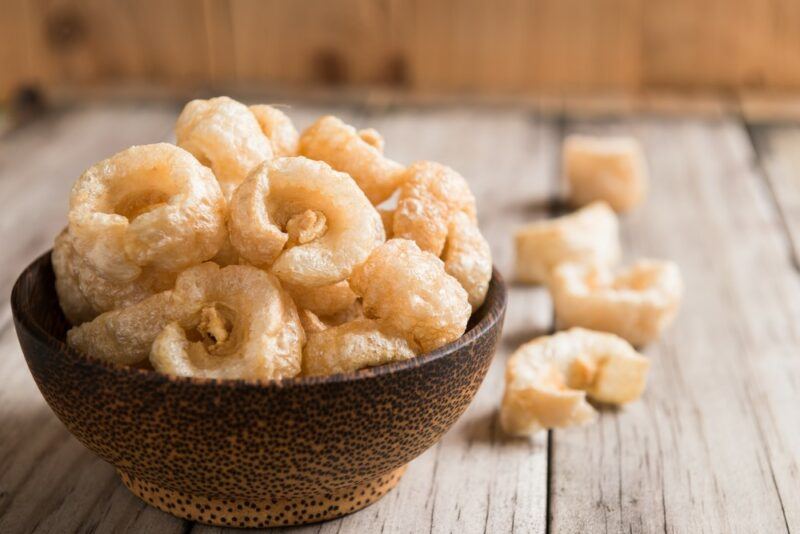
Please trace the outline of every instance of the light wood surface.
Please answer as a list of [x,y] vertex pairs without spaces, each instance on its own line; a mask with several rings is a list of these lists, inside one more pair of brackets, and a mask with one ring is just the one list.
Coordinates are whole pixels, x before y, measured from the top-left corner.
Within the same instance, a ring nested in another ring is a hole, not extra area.
[[[797,269],[800,203],[800,126],[750,126],[732,114],[703,119],[684,116],[579,119],[513,107],[362,105],[293,104],[287,111],[301,127],[323,112],[333,112],[362,127],[375,126],[386,138],[388,155],[405,162],[426,158],[451,164],[467,177],[478,199],[480,221],[501,271],[510,279],[513,256],[511,237],[515,224],[559,213],[559,146],[564,134],[576,132],[633,134],[644,143],[651,169],[652,187],[646,207],[622,219],[627,258],[649,256],[677,260],[686,280],[686,301],[676,324],[661,341],[645,350],[653,362],[648,390],[642,400],[620,410],[602,409],[598,423],[588,427],[560,430],[528,440],[504,437],[496,419],[505,360],[517,345],[552,329],[552,312],[546,290],[512,284],[504,338],[485,382],[471,407],[442,441],[413,462],[398,488],[372,507],[339,520],[287,530],[301,533],[514,532],[800,532],[800,288]],[[0,137],[0,233],[4,241],[4,259],[0,273],[0,378],[0,532],[222,532],[218,529],[181,521],[144,505],[122,486],[111,467],[83,448],[46,407],[26,369],[11,323],[7,298],[16,275],[45,248],[65,221],[67,192],[74,178],[90,164],[129,145],[170,139],[177,103],[80,105],[55,111]]]
[[1,0],[0,100],[25,87],[57,88],[140,83],[189,87],[255,83],[318,85],[390,86],[417,91],[474,91],[482,93],[625,91],[671,88],[687,91],[787,90],[800,88],[800,4],[793,0],[677,0],[673,1],[615,0],[308,0],[293,2],[277,0],[148,0],[107,2],[103,0]]

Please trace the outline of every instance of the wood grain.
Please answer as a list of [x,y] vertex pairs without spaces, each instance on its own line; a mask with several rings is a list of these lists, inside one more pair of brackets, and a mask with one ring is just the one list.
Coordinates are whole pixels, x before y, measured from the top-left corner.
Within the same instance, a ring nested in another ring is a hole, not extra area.
[[5,38],[0,53],[0,101],[31,85],[53,91],[69,87],[143,84],[183,88],[224,87],[247,84],[303,86],[385,86],[420,92],[535,93],[636,92],[662,88],[690,91],[791,90],[800,87],[800,7],[794,0],[743,0],[733,3],[722,0],[647,1],[643,0],[433,0],[355,0],[286,2],[279,0],[193,0],[155,1],[4,0],[0,31]]

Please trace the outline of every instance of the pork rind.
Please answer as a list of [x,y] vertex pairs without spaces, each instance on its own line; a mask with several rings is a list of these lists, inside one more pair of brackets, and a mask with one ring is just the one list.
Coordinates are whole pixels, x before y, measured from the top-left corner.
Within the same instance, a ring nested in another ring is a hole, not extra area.
[[107,361],[125,365],[140,363],[148,358],[156,370],[174,375],[203,377],[268,379],[296,376],[300,371],[302,346],[305,339],[294,304],[273,276],[255,267],[234,265],[222,268],[212,263],[205,263],[185,270],[177,279],[175,288],[152,296],[132,306],[104,313],[92,321],[70,330],[67,335],[68,344],[89,355]]
[[229,266],[221,269],[213,263],[207,263],[189,270],[180,276],[175,292],[183,299],[192,302],[192,314],[169,323],[155,338],[150,355],[150,362],[157,371],[173,375],[209,378],[240,378],[266,380],[294,377],[301,371],[302,348],[305,337],[294,303],[275,278],[262,270],[249,266]]
[[468,293],[469,302],[473,311],[477,310],[484,302],[492,275],[492,260],[490,246],[471,218],[465,212],[457,212],[451,222],[446,244],[442,257],[444,261],[446,272],[455,278]]
[[256,119],[264,135],[269,139],[274,157],[281,157],[294,156],[298,155],[299,135],[297,130],[289,117],[279,109],[275,107],[267,105],[255,105],[248,107]]
[[641,260],[615,274],[610,269],[593,265],[570,263],[562,264],[554,271],[550,284],[558,324],[563,327],[578,326],[613,333],[640,347],[659,338],[663,330],[673,321],[681,301],[683,289],[682,280],[678,266],[672,262],[648,260]]
[[77,325],[93,319],[103,312],[135,304],[157,293],[173,287],[177,273],[158,271],[148,267],[143,268],[139,276],[132,281],[120,282],[109,281],[103,277],[76,252],[72,244],[72,238],[65,228],[55,240],[52,256],[53,267],[55,274],[55,285],[60,304],[65,316],[72,325]]
[[220,184],[225,198],[229,198],[236,186],[241,183],[254,167],[273,157],[272,144],[264,134],[255,116],[245,105],[227,97],[218,97],[207,100],[193,100],[185,106],[176,123],[175,130],[178,145],[192,153],[201,163],[211,168]]
[[327,375],[355,371],[361,369],[414,358],[417,353],[403,336],[391,334],[381,328],[378,322],[370,319],[363,318],[347,322],[341,325],[319,331],[309,333],[303,356],[303,375]]
[[451,168],[434,162],[420,161],[409,166],[403,175],[397,206],[394,212],[392,231],[394,237],[414,240],[422,250],[427,251],[439,256],[443,249],[454,215],[459,212],[465,213],[473,223],[477,224],[475,203],[475,199],[464,178]]
[[93,319],[69,330],[67,334],[67,344],[83,353],[98,359],[121,365],[132,365],[145,361],[149,354],[154,340],[165,327],[172,321],[185,319],[198,311],[194,305],[183,301],[172,289],[148,297],[134,305],[106,312]]
[[347,281],[344,280],[333,284],[317,287],[308,287],[286,283],[282,285],[288,291],[299,308],[312,311],[318,317],[331,318],[346,312],[352,308],[358,297],[352,290]]
[[146,266],[165,271],[177,271],[213,257],[220,248],[225,238],[225,202],[214,176],[189,153],[172,145],[162,143],[152,145],[134,146],[92,166],[75,183],[70,194],[69,230],[74,248],[84,261],[105,279],[116,282],[130,282],[139,277]]
[[605,202],[595,202],[573,213],[558,218],[530,223],[518,228],[515,235],[516,261],[516,279],[521,282],[534,283],[545,283],[554,267],[563,262],[582,262],[606,266],[614,266],[620,259],[619,227],[616,215]]
[[355,269],[350,280],[350,285],[354,292],[361,297],[366,317],[376,319],[382,328],[401,334],[423,352],[428,352],[457,339],[464,333],[471,311],[467,293],[455,278],[446,273],[443,262],[435,256],[421,250],[413,241],[404,239],[392,239],[375,249],[365,263]]
[[335,171],[325,163],[301,157],[278,159],[268,162],[256,169],[240,187],[231,199],[229,223],[231,242],[244,259],[256,265],[269,267],[283,281],[294,285],[317,287],[336,283],[347,278],[355,266],[363,262],[374,248],[385,240],[380,216],[351,178],[343,173]]
[[633,349],[630,344],[615,335],[577,328],[551,335],[540,337],[523,345],[512,355],[507,364],[505,378],[506,386],[500,413],[500,421],[505,431],[512,435],[531,435],[541,430],[583,424],[593,420],[597,413],[587,401],[587,397],[603,403],[624,404],[639,399],[645,387],[649,361]]
[[382,155],[383,141],[376,133],[362,130],[361,134],[353,127],[332,116],[323,116],[302,133],[300,140],[300,154],[309,158],[326,162],[335,169],[349,174],[363,191],[372,204],[377,205],[390,197],[400,184],[404,167]]
[[617,212],[627,211],[642,203],[646,194],[648,178],[644,155],[640,143],[632,137],[610,137],[604,138],[576,135],[571,135],[565,141],[563,147],[563,169],[568,188],[569,199],[572,204],[582,206],[595,201],[605,201]]

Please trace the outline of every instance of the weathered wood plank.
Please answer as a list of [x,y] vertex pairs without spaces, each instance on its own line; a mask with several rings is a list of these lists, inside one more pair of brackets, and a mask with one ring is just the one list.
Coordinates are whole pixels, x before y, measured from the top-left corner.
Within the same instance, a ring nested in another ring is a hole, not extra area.
[[653,362],[650,384],[643,400],[619,411],[605,410],[596,426],[554,432],[551,451],[550,521],[554,532],[573,532],[602,529],[615,532],[783,532],[799,527],[797,432],[800,368],[797,359],[800,290],[797,275],[790,262],[782,227],[760,174],[753,166],[754,155],[744,128],[733,119],[705,122],[691,119],[627,121],[571,124],[570,130],[599,133],[628,132],[642,139],[650,161],[652,185],[647,206],[624,220],[624,241],[628,257],[648,256],[675,259],[683,270],[687,292],[679,320],[662,341],[646,350]]

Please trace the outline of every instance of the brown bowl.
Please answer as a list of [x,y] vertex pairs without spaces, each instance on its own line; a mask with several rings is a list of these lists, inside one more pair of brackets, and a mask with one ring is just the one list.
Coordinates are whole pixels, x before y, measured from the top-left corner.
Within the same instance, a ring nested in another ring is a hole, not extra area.
[[334,376],[297,378],[271,382],[178,378],[146,370],[115,366],[76,352],[65,344],[66,321],[58,306],[49,252],[27,267],[15,284],[11,299],[17,334],[28,365],[41,393],[58,417],[83,444],[116,467],[127,487],[146,502],[171,514],[194,521],[227,526],[265,526],[302,524],[341,516],[374,502],[396,485],[407,463],[434,444],[464,412],[485,377],[499,339],[506,306],[506,287],[495,270],[486,302],[472,317],[466,333],[455,342],[412,360]]

